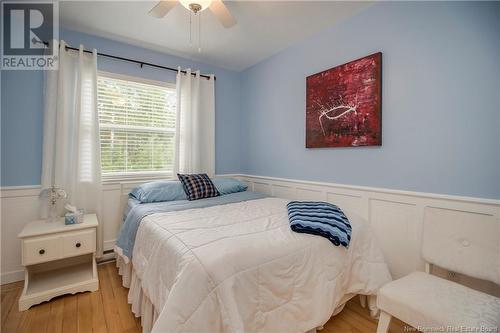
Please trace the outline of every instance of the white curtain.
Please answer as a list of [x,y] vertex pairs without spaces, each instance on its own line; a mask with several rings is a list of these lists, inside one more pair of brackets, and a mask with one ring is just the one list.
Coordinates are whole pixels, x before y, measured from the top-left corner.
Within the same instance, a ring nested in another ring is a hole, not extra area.
[[200,72],[196,71],[193,76],[190,69],[185,70],[186,73],[182,73],[180,67],[176,78],[177,100],[176,135],[174,166],[174,173],[206,173],[212,177],[215,173],[215,96],[214,77],[212,74],[209,79],[200,76]]
[[[92,54],[83,52],[83,45],[76,51],[66,50],[64,41],[60,42],[59,69],[55,71],[46,71],[44,95],[45,93],[42,180],[42,189],[49,188],[55,186],[62,188],[68,193],[68,202],[78,208],[84,209],[85,213],[97,213],[98,217],[101,213],[102,192],[101,175],[99,129],[97,106],[97,54],[94,49]],[[102,224],[98,229],[98,255],[102,255]]]

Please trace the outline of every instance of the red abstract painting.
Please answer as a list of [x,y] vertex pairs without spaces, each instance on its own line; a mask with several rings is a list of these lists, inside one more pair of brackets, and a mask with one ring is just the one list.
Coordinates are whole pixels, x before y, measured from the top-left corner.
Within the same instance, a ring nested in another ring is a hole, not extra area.
[[327,70],[307,77],[306,83],[307,87],[306,104],[306,148],[337,147],[372,146],[381,145],[381,65],[382,55],[380,52]]

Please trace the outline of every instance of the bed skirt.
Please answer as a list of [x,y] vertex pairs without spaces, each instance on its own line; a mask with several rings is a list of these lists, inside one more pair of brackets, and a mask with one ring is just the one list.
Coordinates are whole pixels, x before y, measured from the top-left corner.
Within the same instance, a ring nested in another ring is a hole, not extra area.
[[[142,288],[140,279],[136,275],[132,265],[132,262],[124,260],[119,251],[115,251],[116,257],[116,265],[119,274],[122,278],[122,285],[129,289],[128,296],[128,303],[131,304],[131,309],[136,317],[141,317],[142,333],[150,333],[159,315],[158,311],[154,307],[148,296]],[[378,317],[378,310],[376,306],[376,296],[372,295],[368,296],[363,295],[359,295],[362,307],[368,306],[371,315],[374,319]],[[332,315],[332,317],[342,311],[347,301],[356,295],[345,295],[340,306],[337,307]],[[322,329],[324,327],[320,326],[305,333],[313,333]]]
[[147,294],[142,289],[140,280],[135,273],[131,262],[126,263],[124,259],[116,252],[116,264],[118,271],[122,278],[122,285],[129,289],[128,296],[128,303],[131,304],[131,309],[136,317],[141,317],[142,333],[150,333],[154,324],[158,317],[158,312],[154,307]]

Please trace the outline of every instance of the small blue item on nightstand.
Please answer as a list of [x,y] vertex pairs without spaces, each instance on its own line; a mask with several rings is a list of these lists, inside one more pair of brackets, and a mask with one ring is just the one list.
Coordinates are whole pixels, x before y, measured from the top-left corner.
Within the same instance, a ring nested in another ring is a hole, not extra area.
[[65,215],[65,224],[68,225],[82,223],[83,221],[83,216],[84,214],[83,209],[76,209],[76,207],[72,206],[71,206],[67,204],[65,207],[68,211]]
[[67,225],[76,224],[78,219],[77,215],[73,213],[66,213],[65,216],[65,225]]

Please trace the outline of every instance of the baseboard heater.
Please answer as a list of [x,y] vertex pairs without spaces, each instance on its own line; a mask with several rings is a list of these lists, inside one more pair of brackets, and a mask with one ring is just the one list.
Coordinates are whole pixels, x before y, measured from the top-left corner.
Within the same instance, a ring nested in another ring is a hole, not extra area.
[[97,264],[102,264],[114,261],[116,260],[114,251],[111,249],[109,250],[104,251],[102,256],[96,259]]

